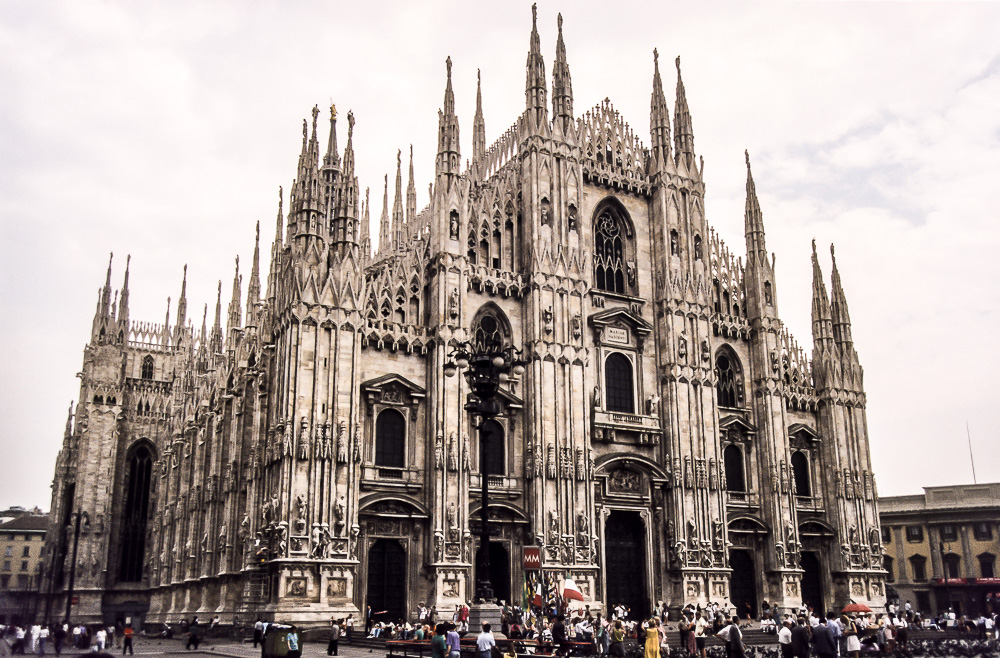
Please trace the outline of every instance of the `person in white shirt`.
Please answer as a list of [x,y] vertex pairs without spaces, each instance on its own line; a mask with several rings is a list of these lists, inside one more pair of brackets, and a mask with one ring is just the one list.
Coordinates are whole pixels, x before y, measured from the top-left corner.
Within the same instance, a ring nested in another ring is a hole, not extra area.
[[97,643],[98,651],[104,651],[105,649],[107,634],[106,630],[102,627],[96,632],[95,636]]
[[496,644],[494,637],[491,631],[491,627],[489,623],[483,623],[482,628],[482,632],[478,635],[476,643],[477,645],[477,651],[479,658],[490,658],[492,649]]
[[792,639],[791,630],[791,622],[787,617],[783,622],[781,627],[777,634],[779,646],[780,646],[782,658],[792,658],[792,647],[791,643]]

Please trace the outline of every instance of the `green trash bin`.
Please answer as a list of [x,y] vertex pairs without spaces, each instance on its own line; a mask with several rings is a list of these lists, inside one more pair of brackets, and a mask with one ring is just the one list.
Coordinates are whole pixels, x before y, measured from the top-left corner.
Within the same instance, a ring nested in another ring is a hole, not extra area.
[[288,656],[288,646],[287,637],[292,627],[288,625],[272,623],[268,625],[267,631],[264,640],[263,658],[284,658]]

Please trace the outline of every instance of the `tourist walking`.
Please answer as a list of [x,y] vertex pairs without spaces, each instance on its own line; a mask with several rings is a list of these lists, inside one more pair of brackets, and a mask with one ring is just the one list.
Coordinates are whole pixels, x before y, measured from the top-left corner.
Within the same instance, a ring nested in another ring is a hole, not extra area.
[[301,658],[301,651],[299,637],[297,627],[293,625],[287,635],[288,658]]
[[263,640],[263,631],[264,625],[262,620],[259,616],[254,624],[253,639],[253,648],[257,648],[259,644],[261,644]]
[[830,621],[825,615],[821,615],[819,624],[812,629],[813,635],[814,649],[818,658],[836,658],[838,651],[838,644],[834,635],[833,630],[830,625]]
[[799,616],[797,624],[791,629],[791,643],[793,655],[797,658],[809,658],[811,651],[810,646],[811,630],[808,625],[805,617]]
[[659,618],[650,618],[646,625],[645,632],[644,658],[660,658],[660,648],[661,638],[659,622]]
[[436,626],[433,637],[431,641],[431,658],[448,658],[449,650],[447,638],[445,636],[445,624],[440,624]]
[[338,648],[341,631],[339,623],[335,619],[331,619],[331,625],[329,633],[327,652],[327,656],[334,656],[339,655]]
[[482,631],[478,636],[476,642],[478,658],[491,658],[492,648],[497,646],[489,623],[482,623]]

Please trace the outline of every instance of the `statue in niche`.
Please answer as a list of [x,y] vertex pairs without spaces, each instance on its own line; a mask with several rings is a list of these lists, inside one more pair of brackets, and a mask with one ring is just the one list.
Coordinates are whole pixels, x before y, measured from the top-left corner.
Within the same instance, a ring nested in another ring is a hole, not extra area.
[[291,423],[285,426],[284,436],[284,440],[282,446],[282,453],[284,457],[290,457],[292,453],[292,441],[291,436],[292,432]]
[[557,513],[554,509],[549,511],[549,534],[548,543],[553,546],[558,546],[559,542],[559,526]]
[[782,542],[777,542],[775,545],[775,555],[776,563],[777,567],[782,568],[786,567],[786,562],[785,551],[784,546]]
[[670,231],[670,251],[671,255],[678,255],[679,251],[678,239],[678,235],[676,231]]
[[448,528],[457,528],[457,512],[455,504],[453,501],[448,503],[447,512],[446,511],[447,516]]
[[553,314],[552,307],[550,306],[547,308],[542,310],[542,317],[544,330],[546,334],[550,334],[554,332]]
[[568,208],[568,227],[570,231],[577,231],[578,227],[578,222],[577,209],[574,204],[570,204]]
[[548,479],[555,479],[556,477],[557,466],[556,462],[555,447],[553,443],[549,443],[547,447],[547,475]]
[[457,471],[458,467],[458,448],[456,438],[456,434],[453,430],[449,435],[448,458],[448,466],[450,471]]
[[601,390],[599,386],[595,386],[593,393],[593,399],[594,409],[598,411],[602,409],[602,401]]
[[692,519],[688,519],[686,524],[687,532],[687,537],[689,545],[694,549],[698,547],[698,536],[696,522]]
[[630,286],[634,286],[636,282],[636,278],[637,272],[636,264],[634,260],[628,260],[626,264],[627,278]]
[[462,438],[462,466],[463,470],[467,473],[471,471],[470,461],[469,440],[467,435]]
[[573,316],[571,320],[572,334],[575,339],[579,339],[582,334],[582,322],[581,315],[578,313]]
[[710,362],[711,358],[711,352],[709,344],[707,340],[701,340],[701,358],[703,362]]
[[442,534],[438,532],[434,536],[435,562],[439,563],[444,561],[444,538]]
[[660,398],[658,394],[654,393],[647,398],[647,415],[652,416],[658,416],[659,412]]
[[449,229],[450,239],[455,240],[459,240],[459,221],[457,213],[453,212],[450,217]]
[[540,203],[540,219],[541,225],[549,225],[551,222],[551,205],[548,199],[543,197]]
[[220,525],[220,531],[218,537],[218,550],[220,553],[224,552],[227,546],[228,541],[227,534],[227,528],[225,524]]
[[345,464],[348,460],[348,445],[346,427],[342,420],[340,421],[337,439],[337,454],[336,458],[338,463]]
[[578,481],[582,481],[586,479],[586,475],[587,473],[586,468],[585,453],[583,447],[578,447],[576,450],[576,478]]
[[345,496],[342,495],[337,501],[334,507],[335,530],[336,530],[338,536],[342,536],[345,525]]
[[434,458],[436,470],[442,470],[443,466],[443,436],[441,432],[436,433],[435,441]]
[[687,562],[687,547],[684,541],[679,541],[674,544],[673,551],[674,559],[678,562],[681,567],[686,566]]
[[677,352],[679,360],[683,363],[686,362],[687,353],[687,338],[683,333],[678,336],[678,343]]
[[460,297],[458,289],[456,288],[452,290],[449,299],[449,315],[452,320],[458,319],[459,314],[459,307]]

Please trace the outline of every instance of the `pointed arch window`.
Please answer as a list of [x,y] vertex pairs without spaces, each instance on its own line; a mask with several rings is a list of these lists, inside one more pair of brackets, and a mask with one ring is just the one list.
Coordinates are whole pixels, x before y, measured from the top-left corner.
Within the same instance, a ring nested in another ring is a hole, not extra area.
[[605,362],[605,374],[606,399],[607,411],[633,414],[635,411],[632,362],[623,354],[616,352],[609,355]]
[[735,356],[727,350],[719,351],[716,360],[716,369],[718,403],[720,407],[738,408],[743,406],[744,395],[743,390],[743,379],[742,372],[739,362]]
[[724,449],[724,464],[726,479],[727,491],[739,493],[745,493],[747,489],[746,485],[743,452],[739,446],[731,444]]
[[385,409],[379,413],[376,423],[375,458],[375,465],[390,468],[403,468],[405,464],[405,433],[406,429],[405,420],[402,414],[394,409]]
[[127,468],[126,477],[125,502],[121,522],[119,582],[138,582],[142,580],[144,559],[146,547],[145,542],[148,517],[153,458],[149,446],[145,443],[140,443],[131,449],[126,459]]
[[597,214],[594,225],[594,267],[595,287],[600,290],[621,294],[635,294],[635,265],[632,255],[631,232],[628,223],[616,207],[605,205]]
[[503,313],[496,307],[490,304],[481,308],[472,324],[472,335],[473,343],[477,351],[483,351],[491,349],[501,349],[511,344],[511,332],[510,325]]
[[812,494],[808,458],[800,451],[795,451],[791,457],[791,463],[793,471],[795,490],[795,495],[802,497],[810,497]]
[[141,378],[144,380],[152,380],[154,373],[154,360],[151,355],[147,355],[142,359],[141,370]]

